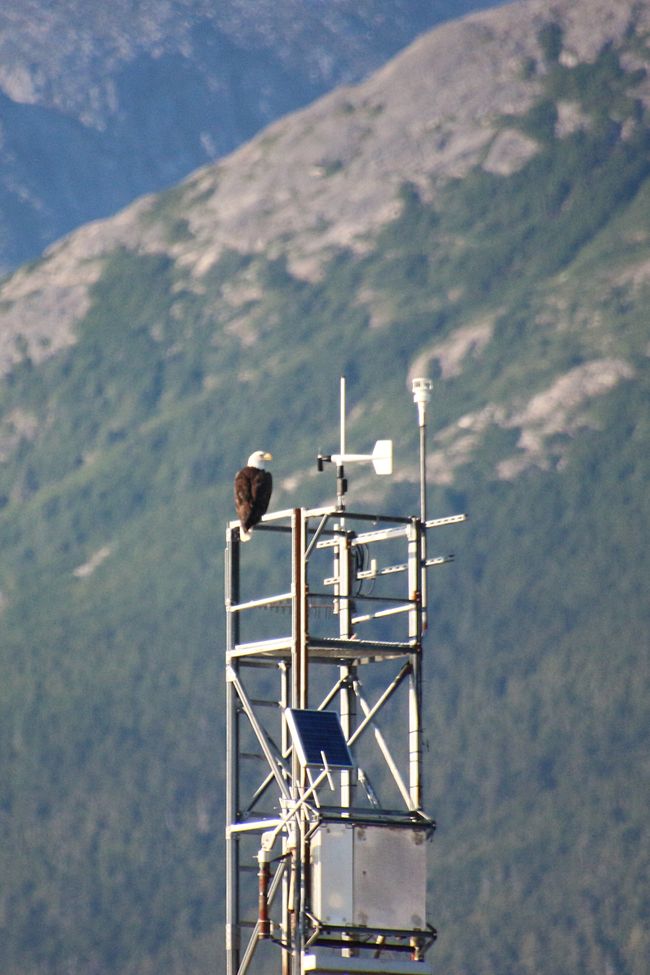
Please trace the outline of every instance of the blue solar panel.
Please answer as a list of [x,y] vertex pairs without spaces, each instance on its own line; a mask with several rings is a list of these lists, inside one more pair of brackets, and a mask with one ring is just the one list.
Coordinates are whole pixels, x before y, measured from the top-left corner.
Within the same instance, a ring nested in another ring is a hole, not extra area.
[[337,715],[335,712],[303,709],[287,709],[286,713],[288,725],[302,765],[322,767],[326,766],[339,769],[352,769],[354,764]]

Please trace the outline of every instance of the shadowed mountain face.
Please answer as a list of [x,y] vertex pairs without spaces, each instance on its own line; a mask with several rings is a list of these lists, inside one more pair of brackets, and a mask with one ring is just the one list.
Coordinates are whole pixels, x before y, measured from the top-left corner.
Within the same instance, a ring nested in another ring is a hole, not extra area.
[[111,4],[7,0],[0,13],[0,268],[10,268],[37,256],[46,245],[82,223],[114,213],[137,196],[169,186],[199,166],[231,151],[268,123],[337,85],[360,80],[420,33],[443,20],[492,4],[478,0],[400,0],[389,5],[375,0],[361,4],[343,0],[326,4],[232,0],[218,4],[196,0],[142,4],[127,0]]
[[[427,432],[430,516],[469,511],[468,525],[434,533],[429,554],[456,553],[455,564],[431,570],[425,651],[426,807],[440,826],[431,852],[429,917],[441,933],[432,953],[436,969],[477,975],[644,974],[650,946],[646,929],[649,565],[650,381],[647,309],[650,298],[650,3],[529,0],[447,24],[423,36],[374,75],[273,124],[234,153],[161,194],[140,200],[113,218],[82,227],[0,286],[0,968],[4,975],[181,975],[223,971],[223,527],[234,514],[231,480],[254,448],[273,452],[274,509],[332,502],[335,478],[316,471],[316,454],[337,448],[339,376],[348,381],[348,449],[367,454],[379,437],[395,440],[395,474],[382,479],[360,466],[350,471],[349,508],[406,515],[418,511],[418,435],[409,379],[427,374],[435,380]],[[276,567],[257,533],[246,590],[265,595],[276,587]]]

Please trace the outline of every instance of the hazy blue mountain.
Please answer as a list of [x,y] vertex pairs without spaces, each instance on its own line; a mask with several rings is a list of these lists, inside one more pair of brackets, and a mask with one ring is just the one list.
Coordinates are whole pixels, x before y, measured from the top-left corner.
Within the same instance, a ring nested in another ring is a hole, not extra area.
[[[436,381],[427,430],[430,513],[469,512],[468,525],[439,532],[431,546],[457,555],[454,564],[432,570],[426,650],[427,809],[440,825],[431,851],[430,918],[441,933],[432,955],[437,970],[476,975],[645,975],[648,955],[648,713],[650,390],[648,307],[650,296],[650,3],[633,0],[529,0],[437,27],[369,77],[274,123],[231,155],[109,219],[84,226],[2,282],[0,299],[0,968],[4,975],[181,975],[223,971],[223,541],[236,469],[257,446],[273,451],[274,509],[333,501],[334,476],[316,471],[315,455],[338,444],[338,377],[348,377],[348,446],[365,453],[379,436],[396,441],[395,475],[350,472],[349,504],[356,509],[408,514],[418,510],[417,428],[409,378],[427,373]],[[275,569],[258,548],[261,565],[250,585],[273,585]]]
[[359,81],[419,34],[439,22],[493,4],[492,0],[397,0],[389,5],[381,0],[316,2],[255,0],[174,0],[170,3],[122,1],[109,4],[74,0],[5,0],[0,15],[0,268],[11,268],[40,254],[46,245],[82,223],[114,213],[141,194],[169,186],[199,166],[229,152],[274,119],[310,101],[336,85]]

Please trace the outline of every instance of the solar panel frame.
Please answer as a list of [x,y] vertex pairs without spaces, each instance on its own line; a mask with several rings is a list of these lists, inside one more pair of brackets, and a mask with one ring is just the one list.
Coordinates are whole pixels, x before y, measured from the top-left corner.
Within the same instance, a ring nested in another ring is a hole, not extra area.
[[351,754],[343,733],[338,715],[334,711],[289,708],[285,712],[288,726],[301,764],[305,767],[313,767],[349,770],[355,767]]

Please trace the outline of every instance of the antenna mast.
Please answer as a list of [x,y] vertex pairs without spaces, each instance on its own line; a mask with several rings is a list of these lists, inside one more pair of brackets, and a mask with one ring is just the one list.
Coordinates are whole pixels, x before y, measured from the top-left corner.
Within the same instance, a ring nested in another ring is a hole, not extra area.
[[427,535],[426,531],[427,517],[427,485],[426,462],[426,419],[427,407],[430,400],[433,386],[432,380],[424,377],[412,379],[412,386],[413,398],[418,410],[419,442],[420,496],[420,520],[425,529],[422,534],[422,546],[421,561],[423,568],[422,574],[421,591],[423,623],[423,631],[427,630],[427,581],[426,574],[427,552]]
[[347,481],[344,474],[343,459],[346,452],[346,382],[345,377],[340,376],[340,462],[337,466],[337,506],[342,512],[345,506],[344,497],[347,490]]

